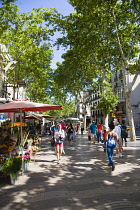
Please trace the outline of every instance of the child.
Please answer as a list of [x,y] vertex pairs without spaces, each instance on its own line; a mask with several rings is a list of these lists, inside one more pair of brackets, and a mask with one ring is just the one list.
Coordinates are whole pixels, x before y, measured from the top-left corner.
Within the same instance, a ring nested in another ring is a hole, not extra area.
[[106,138],[107,132],[108,131],[104,130],[102,136],[103,136],[103,140],[104,146],[103,144],[104,152],[106,152]]
[[87,132],[88,136],[88,141],[91,141],[91,131],[89,127]]

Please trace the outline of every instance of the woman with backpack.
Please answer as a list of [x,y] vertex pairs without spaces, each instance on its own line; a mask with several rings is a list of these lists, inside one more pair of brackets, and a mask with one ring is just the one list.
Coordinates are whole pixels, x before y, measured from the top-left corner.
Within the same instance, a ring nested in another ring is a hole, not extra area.
[[113,131],[114,127],[113,123],[112,125],[111,123],[109,126],[109,131],[107,132],[106,139],[106,148],[109,162],[108,166],[111,166],[113,172],[115,170],[115,166],[113,160],[113,153],[114,149],[116,146],[116,142],[118,143],[121,148],[121,145],[119,141],[117,133]]

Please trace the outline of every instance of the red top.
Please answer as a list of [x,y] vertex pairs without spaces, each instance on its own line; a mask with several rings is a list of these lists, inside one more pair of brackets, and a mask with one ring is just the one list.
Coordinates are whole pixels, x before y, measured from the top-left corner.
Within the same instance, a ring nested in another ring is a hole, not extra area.
[[62,130],[65,130],[66,128],[65,124],[63,123],[61,123],[61,126]]
[[104,137],[102,138],[106,138],[107,133],[108,132],[104,131],[102,136]]
[[100,131],[101,132],[103,128],[101,124],[99,124],[98,126],[97,124],[98,131]]

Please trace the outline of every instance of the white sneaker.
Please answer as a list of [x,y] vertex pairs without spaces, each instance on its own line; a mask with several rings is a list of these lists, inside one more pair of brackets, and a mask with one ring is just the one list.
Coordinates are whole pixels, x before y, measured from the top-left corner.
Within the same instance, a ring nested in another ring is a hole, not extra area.
[[119,153],[119,157],[122,157],[122,153]]

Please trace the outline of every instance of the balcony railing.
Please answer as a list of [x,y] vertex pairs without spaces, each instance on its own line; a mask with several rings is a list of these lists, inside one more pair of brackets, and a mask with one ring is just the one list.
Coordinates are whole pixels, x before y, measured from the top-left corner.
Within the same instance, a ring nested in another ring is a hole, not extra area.
[[124,97],[120,97],[118,98],[119,102],[125,102],[125,98]]
[[123,76],[122,71],[120,71],[119,76],[119,78],[122,78]]
[[91,109],[92,110],[96,109],[96,107],[94,106],[92,106]]
[[119,110],[114,113],[117,115],[126,115],[126,112],[124,111]]

